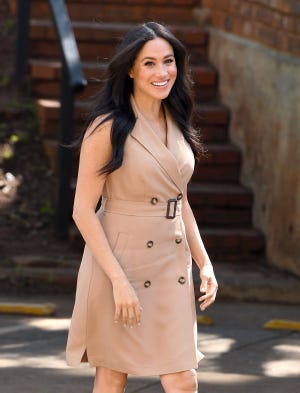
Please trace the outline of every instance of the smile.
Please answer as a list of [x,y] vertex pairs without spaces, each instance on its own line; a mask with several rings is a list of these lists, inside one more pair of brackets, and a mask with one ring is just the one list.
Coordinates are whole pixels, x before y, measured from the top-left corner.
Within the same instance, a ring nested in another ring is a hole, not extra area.
[[152,82],[151,84],[157,87],[164,87],[168,84],[169,80],[165,80],[167,81],[159,82]]

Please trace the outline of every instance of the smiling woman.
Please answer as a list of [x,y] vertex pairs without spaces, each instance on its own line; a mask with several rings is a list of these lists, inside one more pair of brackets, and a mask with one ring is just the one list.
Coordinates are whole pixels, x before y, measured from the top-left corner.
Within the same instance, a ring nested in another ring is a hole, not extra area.
[[[159,375],[165,392],[197,392],[197,383],[195,369],[203,356],[197,349],[197,329],[192,271],[192,256],[200,268],[201,286],[200,307],[202,311],[215,301],[217,285],[212,265],[204,247],[195,219],[187,199],[187,185],[193,173],[195,159],[201,151],[201,146],[190,123],[193,108],[185,49],[169,30],[157,23],[149,22],[135,28],[127,34],[108,66],[105,84],[98,98],[98,102],[78,143],[81,149],[73,217],[86,242],[85,249],[79,273],[76,297],[67,346],[67,363],[74,366],[85,360],[97,368],[93,393],[120,393],[124,391],[128,374],[143,375]],[[100,210],[95,211],[100,195],[102,199]]]
[[[136,80],[133,91],[135,97],[137,101],[142,100],[147,100],[153,98],[159,100],[165,99],[169,94],[175,82],[177,74],[177,69],[173,49],[171,45],[165,40],[158,37],[146,43],[138,55],[133,66],[129,72],[130,77]],[[149,88],[153,85],[153,89]],[[154,53],[156,56],[152,57]]]
[[[140,107],[146,108],[147,112],[151,115],[151,118],[144,115],[150,124],[153,130],[159,137],[166,146],[167,142],[167,132],[165,114],[163,108],[160,104],[160,101],[168,97],[176,79],[177,73],[176,63],[172,46],[164,39],[158,37],[147,42],[141,50],[129,72],[129,76],[134,79],[133,91],[133,95]],[[156,104],[158,108],[153,107]]]

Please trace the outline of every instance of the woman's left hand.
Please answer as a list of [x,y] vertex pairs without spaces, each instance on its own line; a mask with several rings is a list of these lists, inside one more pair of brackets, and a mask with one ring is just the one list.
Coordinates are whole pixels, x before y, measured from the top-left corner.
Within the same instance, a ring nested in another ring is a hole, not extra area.
[[198,298],[198,301],[201,303],[200,306],[201,311],[203,311],[210,305],[215,301],[218,287],[218,284],[214,274],[213,266],[210,264],[205,264],[204,266],[200,268],[200,277],[201,279],[200,292],[205,294]]

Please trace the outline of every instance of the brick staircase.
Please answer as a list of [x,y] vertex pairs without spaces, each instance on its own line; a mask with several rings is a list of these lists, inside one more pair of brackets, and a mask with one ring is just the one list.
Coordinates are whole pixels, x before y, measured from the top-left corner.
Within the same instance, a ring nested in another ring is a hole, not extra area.
[[[208,32],[194,23],[192,15],[193,7],[199,2],[194,0],[101,0],[68,0],[67,5],[83,63],[83,70],[89,82],[84,94],[76,100],[76,128],[82,127],[82,113],[87,110],[87,100],[99,89],[99,83],[94,80],[100,77],[105,62],[111,55],[114,47],[131,25],[147,20],[155,20],[168,24],[177,37],[183,41],[189,50],[194,78],[197,107],[196,125],[201,127],[203,141],[208,152],[208,157],[198,165],[189,189],[189,198],[208,252],[214,261],[227,262],[254,262],[264,257],[264,236],[252,227],[252,208],[253,196],[250,190],[242,186],[239,182],[240,169],[242,157],[239,150],[231,144],[228,135],[230,116],[228,109],[218,101],[218,72],[207,60],[209,37]],[[56,155],[58,127],[60,75],[59,48],[51,20],[47,0],[32,0],[30,65],[32,85],[32,93],[36,96],[44,147],[49,159],[49,164],[55,173],[56,167]]]

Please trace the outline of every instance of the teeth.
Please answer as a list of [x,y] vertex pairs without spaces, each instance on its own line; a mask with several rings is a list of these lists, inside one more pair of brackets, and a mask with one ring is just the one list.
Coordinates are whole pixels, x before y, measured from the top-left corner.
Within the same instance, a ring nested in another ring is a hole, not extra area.
[[151,83],[155,86],[165,86],[168,82],[169,81],[166,81],[162,82],[158,83],[160,82],[153,82]]

